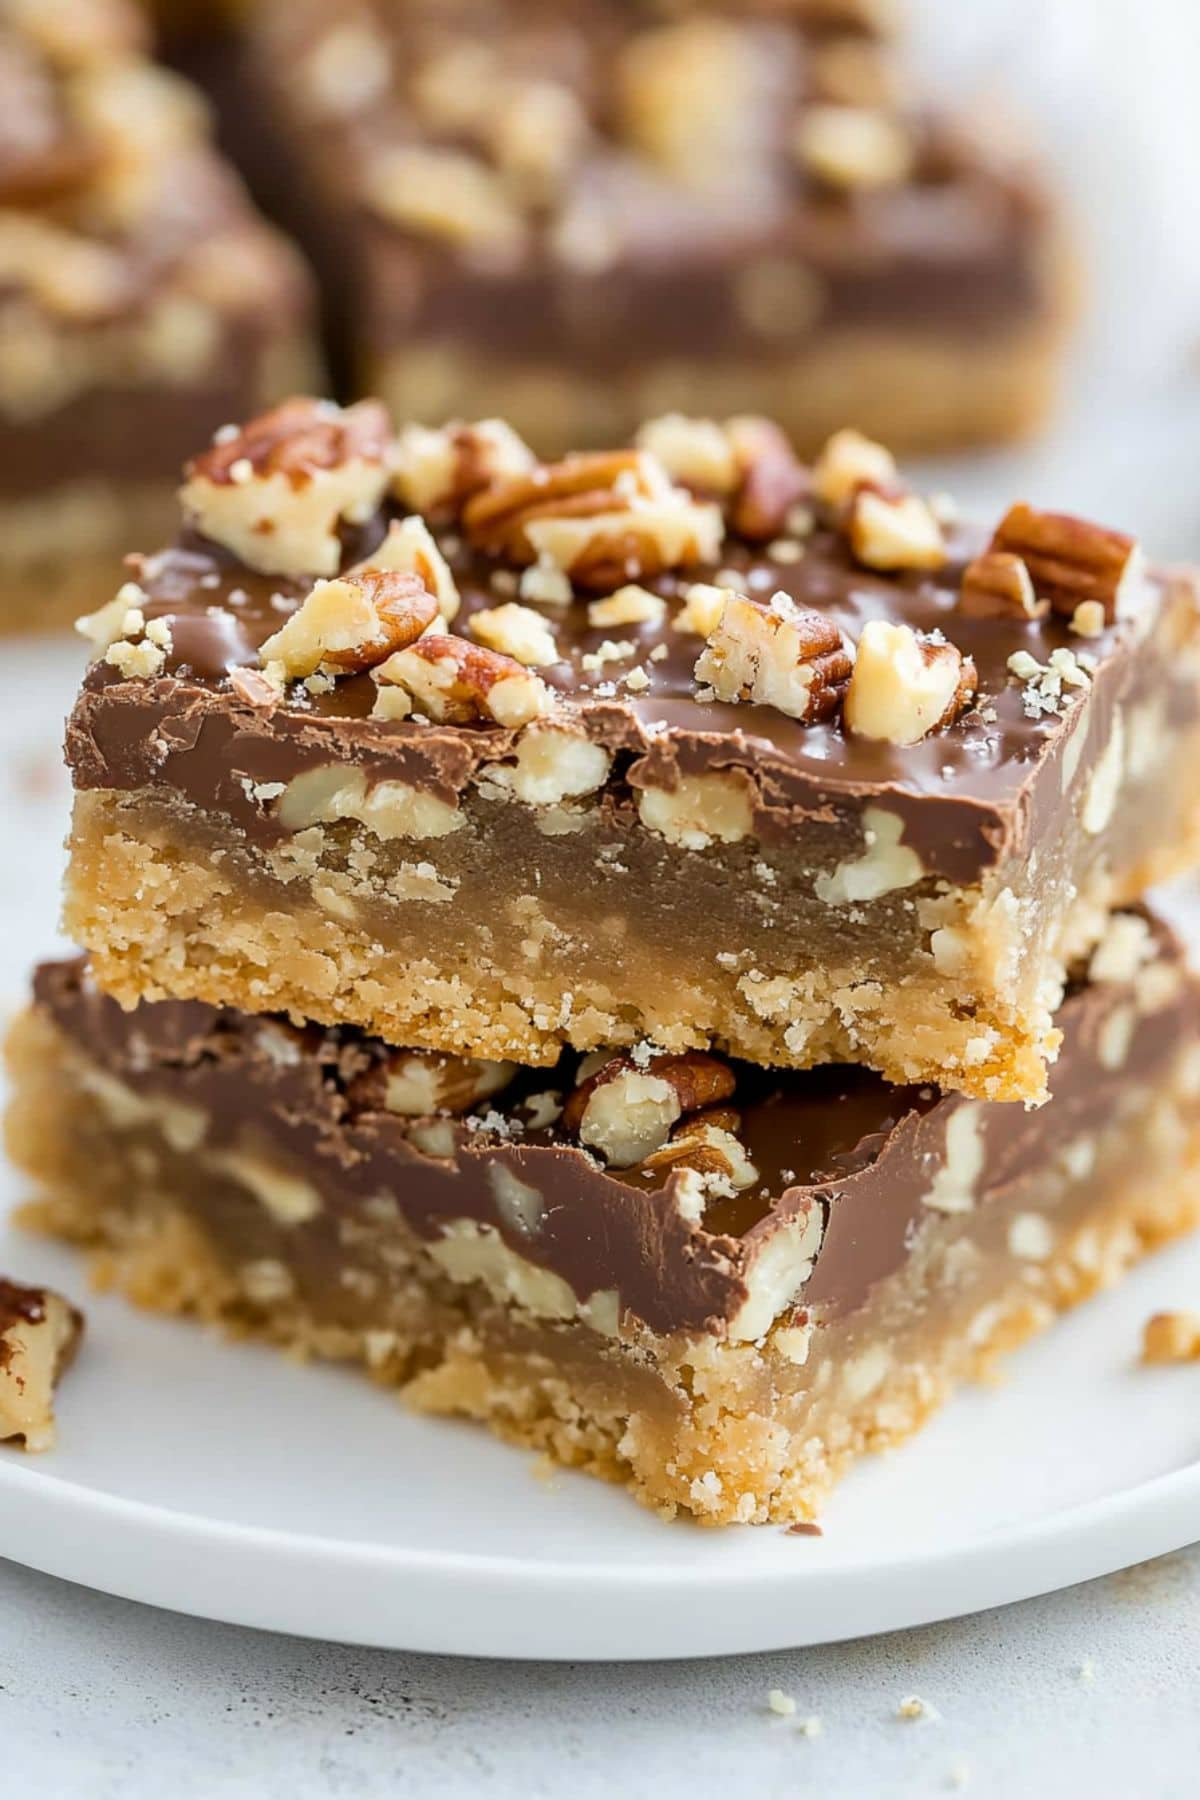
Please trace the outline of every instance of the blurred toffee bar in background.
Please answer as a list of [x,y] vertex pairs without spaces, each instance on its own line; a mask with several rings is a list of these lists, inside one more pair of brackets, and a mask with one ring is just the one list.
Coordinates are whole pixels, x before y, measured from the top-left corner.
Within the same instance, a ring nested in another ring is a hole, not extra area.
[[1047,1105],[1033,1111],[892,1086],[861,1068],[774,1073],[702,1054],[637,1053],[538,1070],[396,1050],[345,1027],[328,1031],[168,1000],[126,1012],[94,987],[81,961],[42,968],[33,1009],[14,1029],[10,1150],[43,1189],[25,1222],[95,1248],[98,1275],[144,1305],[193,1313],[307,1353],[360,1361],[422,1409],[476,1416],[507,1437],[628,1485],[645,1504],[715,1523],[809,1518],[851,1460],[913,1432],[954,1386],[1122,1272],[1148,1248],[1200,1222],[1200,995],[1169,935],[1140,914],[1117,916],[1059,1015],[1064,1040]]
[[766,420],[652,420],[633,447],[542,463],[501,423],[392,432],[382,408],[298,400],[219,439],[190,465],[176,545],[132,563],[133,578],[85,624],[96,649],[67,733],[76,796],[65,917],[104,988],[125,1002],[173,996],[359,1026],[395,1043],[549,1065],[564,1047],[716,1047],[764,1065],[864,1062],[900,1082],[929,1080],[988,1099],[1041,1097],[1067,965],[1099,941],[1108,911],[1197,856],[1197,588],[1192,574],[1147,571],[1134,540],[1109,528],[1016,504],[989,536],[907,489],[885,449],[841,432],[810,468]]
[[0,627],[30,629],[69,622],[130,549],[155,543],[170,526],[177,467],[197,436],[313,377],[308,277],[294,254],[255,214],[237,178],[211,149],[204,102],[194,90],[147,59],[141,13],[123,0],[0,0]]
[[428,421],[493,412],[509,419],[544,454],[617,441],[653,412],[771,410],[806,451],[846,420],[905,449],[1010,438],[1037,426],[1049,405],[1073,304],[1073,282],[1055,209],[1017,136],[993,118],[958,119],[910,97],[885,27],[896,9],[867,3],[686,5],[663,9],[604,0],[265,0],[252,13],[248,80],[260,103],[240,106],[234,133],[265,203],[303,242],[324,283],[349,389],[380,393],[399,414]]

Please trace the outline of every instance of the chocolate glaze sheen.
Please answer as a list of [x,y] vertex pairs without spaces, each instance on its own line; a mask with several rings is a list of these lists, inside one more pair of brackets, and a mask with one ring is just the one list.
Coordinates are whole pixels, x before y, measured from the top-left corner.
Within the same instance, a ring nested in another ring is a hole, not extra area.
[[[585,598],[546,611],[556,630],[562,660],[539,673],[558,692],[563,718],[617,753],[608,796],[627,808],[636,787],[673,784],[680,774],[727,769],[747,770],[756,796],[754,829],[765,844],[785,843],[797,819],[815,814],[851,817],[875,803],[901,815],[905,837],[931,875],[967,885],[1063,822],[1075,797],[1065,794],[1057,760],[1077,727],[1088,734],[1077,766],[1084,773],[1109,741],[1113,711],[1163,681],[1161,664],[1148,665],[1144,644],[1174,591],[1165,577],[1146,577],[1138,616],[1084,642],[1054,613],[1034,622],[967,618],[956,605],[961,572],[986,534],[958,527],[951,534],[949,561],[937,575],[880,576],[855,565],[839,532],[820,525],[801,545],[760,547],[727,535],[719,562],[721,577],[764,599],[779,591],[828,615],[855,640],[868,620],[885,619],[944,634],[977,664],[977,703],[952,726],[906,748],[850,736],[838,718],[806,726],[765,705],[702,703],[693,671],[703,640],[671,628],[686,588],[719,572],[696,566],[646,582],[669,602],[663,623],[603,629],[589,627]],[[68,756],[77,788],[174,789],[202,809],[224,813],[253,836],[270,842],[281,834],[271,809],[249,791],[254,784],[284,782],[309,767],[338,762],[360,764],[370,783],[392,778],[430,789],[452,804],[476,770],[513,754],[513,734],[491,723],[457,726],[369,718],[377,691],[368,674],[339,679],[331,692],[313,698],[299,685],[269,712],[244,704],[229,688],[229,670],[257,663],[258,648],[300,603],[311,584],[258,575],[195,534],[184,534],[173,548],[132,562],[149,617],[169,620],[173,646],[161,678],[128,682],[102,660],[91,666],[68,731]],[[1009,656],[1022,649],[1042,663],[1062,647],[1091,658],[1095,675],[1086,693],[1073,689],[1060,713],[1028,714],[1023,685],[1008,671]],[[463,601],[453,629],[468,633],[472,613],[511,598],[511,571],[468,546],[457,531],[439,534]],[[389,507],[351,536],[345,567],[368,555],[397,509]],[[613,635],[636,645],[628,659],[589,670],[583,660]],[[635,696],[620,684],[631,668],[644,667],[650,686]]]

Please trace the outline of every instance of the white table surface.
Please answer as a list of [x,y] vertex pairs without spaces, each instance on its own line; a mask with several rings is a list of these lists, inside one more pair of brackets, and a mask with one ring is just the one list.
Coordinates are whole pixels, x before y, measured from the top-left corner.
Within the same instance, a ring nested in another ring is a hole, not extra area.
[[[685,1664],[571,1666],[442,1659],[309,1643],[186,1619],[96,1595],[0,1562],[0,1793],[60,1800],[409,1800],[409,1796],[670,1800],[684,1796],[820,1797],[824,1800],[906,1800],[959,1792],[985,1800],[1195,1800],[1200,1761],[1200,1549],[1040,1600],[919,1631],[816,1650]],[[941,1717],[912,1723],[897,1717],[898,1702],[914,1693],[934,1706]],[[776,1686],[797,1700],[796,1717],[774,1716],[766,1696]],[[820,1736],[805,1737],[797,1721],[819,1717]]]
[[[887,1800],[960,1791],[999,1800],[1085,1795],[1091,1800],[1194,1800],[1200,1785],[1200,1548],[1051,1597],[921,1631],[825,1649],[687,1664],[573,1667],[446,1660],[301,1642],[169,1615],[98,1595],[0,1561],[0,1795],[73,1800],[298,1800],[314,1797],[593,1796],[668,1799],[687,1793]],[[1128,422],[1124,432],[1090,431],[1082,419],[1030,458],[990,457],[954,474],[956,490],[993,511],[1017,479],[1030,496],[1140,524],[1148,542],[1176,557],[1200,551],[1200,506],[1194,487],[1195,386],[1150,418]],[[59,860],[43,827],[44,809],[66,810],[57,744],[80,656],[63,644],[10,657],[0,705],[0,787],[10,851],[0,862],[0,914],[25,922],[0,940],[0,999],[18,1004],[30,962],[53,951]],[[901,1721],[896,1707],[913,1692],[938,1709],[938,1720]],[[775,1686],[796,1698],[796,1717],[772,1715],[766,1695]],[[806,1738],[798,1721],[818,1717],[821,1734]]]

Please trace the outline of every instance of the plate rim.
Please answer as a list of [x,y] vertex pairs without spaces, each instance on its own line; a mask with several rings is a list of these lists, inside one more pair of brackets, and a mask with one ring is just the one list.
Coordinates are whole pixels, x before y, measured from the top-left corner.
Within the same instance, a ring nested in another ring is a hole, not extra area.
[[[936,1548],[829,1568],[713,1567],[700,1571],[682,1564],[530,1562],[513,1553],[446,1550],[343,1539],[216,1518],[107,1492],[45,1470],[0,1462],[0,1546],[10,1559],[102,1592],[221,1623],[414,1652],[578,1661],[675,1659],[799,1648],[918,1626],[1047,1593],[1176,1550],[1200,1538],[1200,1460],[1069,1507]],[[674,1612],[630,1616],[630,1601],[673,1602]],[[303,1569],[311,1602],[292,1584]],[[720,1611],[701,1604],[720,1589]]]

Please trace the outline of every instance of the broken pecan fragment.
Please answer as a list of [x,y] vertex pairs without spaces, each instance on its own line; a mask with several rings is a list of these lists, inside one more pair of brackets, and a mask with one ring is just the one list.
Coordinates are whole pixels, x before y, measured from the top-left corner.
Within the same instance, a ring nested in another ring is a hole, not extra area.
[[467,501],[462,517],[469,540],[484,552],[524,565],[538,562],[556,568],[584,587],[599,591],[717,556],[724,531],[719,507],[695,501],[686,490],[674,486],[662,465],[645,451],[632,449],[576,455],[493,484]]
[[382,1110],[407,1117],[423,1117],[436,1114],[461,1116],[480,1101],[494,1095],[508,1085],[516,1071],[516,1064],[433,1052],[396,1049],[357,1075],[346,1088],[347,1098],[354,1107],[369,1110]]
[[370,568],[315,584],[297,611],[259,648],[263,666],[279,663],[286,678],[305,678],[320,669],[345,674],[366,671],[417,640],[439,616],[438,602],[417,576]]
[[944,564],[947,552],[941,527],[927,502],[915,494],[884,494],[862,485],[847,503],[846,534],[855,560],[869,568],[891,573],[907,570],[936,570]]
[[535,467],[536,460],[531,450],[510,426],[497,418],[471,422],[452,422],[436,430],[411,424],[401,432],[392,457],[392,488],[398,498],[419,513],[449,519],[457,517],[467,499],[496,482],[519,477]]
[[49,1289],[28,1286],[0,1277],[0,1441],[19,1439],[28,1453],[50,1450],[56,1441],[53,1399],[56,1384],[76,1354],[84,1327],[83,1315],[61,1296]]
[[1040,511],[1020,502],[1010,509],[995,532],[989,549],[1013,554],[1024,562],[1039,600],[1047,601],[1055,613],[1071,618],[1080,604],[1092,600],[1103,606],[1106,623],[1111,624],[1129,610],[1142,569],[1142,556],[1135,538],[1070,515]]
[[975,618],[1011,618],[1016,620],[1031,621],[1043,616],[1049,609],[1049,601],[1038,601],[1028,568],[1020,557],[1010,552],[991,550],[974,559],[964,570],[959,592],[958,609],[964,616]]
[[977,688],[976,665],[951,643],[917,633],[911,627],[874,619],[862,629],[854,667],[846,693],[843,714],[846,728],[857,735],[908,747],[934,731],[949,726],[966,709]]
[[298,577],[336,574],[342,560],[339,524],[364,522],[380,502],[388,479],[385,461],[390,436],[386,412],[376,401],[364,401],[345,409],[328,402],[295,398],[239,428],[220,432],[208,450],[188,464],[180,497],[186,522],[260,572]]
[[611,1058],[572,1091],[563,1107],[562,1126],[615,1167],[627,1167],[644,1160],[667,1142],[672,1127],[685,1115],[703,1110],[733,1095],[736,1085],[735,1072],[720,1059],[698,1050],[676,1055],[665,1054],[646,1057],[643,1067],[627,1053]]
[[[186,465],[187,477],[198,476],[214,484],[241,485],[248,479],[283,474],[297,487],[310,483],[320,472],[333,470],[358,459],[382,464],[391,437],[387,412],[380,402],[366,399],[344,409],[331,402],[297,396],[247,422],[239,429],[219,432],[210,447]],[[249,465],[248,476],[241,465]]]
[[519,728],[548,711],[552,695],[542,680],[514,659],[463,638],[446,634],[433,634],[392,655],[374,671],[383,694],[389,684],[404,691],[416,711],[439,722],[466,723],[486,718],[510,728]]
[[751,1185],[759,1177],[736,1134],[740,1119],[731,1109],[714,1108],[685,1119],[673,1129],[668,1143],[642,1160],[642,1168],[647,1171],[688,1169],[703,1178],[705,1186],[713,1193],[732,1193]]
[[726,428],[735,452],[741,478],[728,511],[730,529],[751,542],[767,542],[785,534],[797,507],[813,497],[812,474],[796,455],[788,437],[776,424],[764,418],[749,416],[731,419]]
[[807,724],[831,716],[841,703],[852,669],[852,658],[836,624],[820,612],[799,607],[785,594],[779,593],[767,604],[730,592],[695,667],[696,680],[709,686],[725,702],[752,702],[770,706]]

